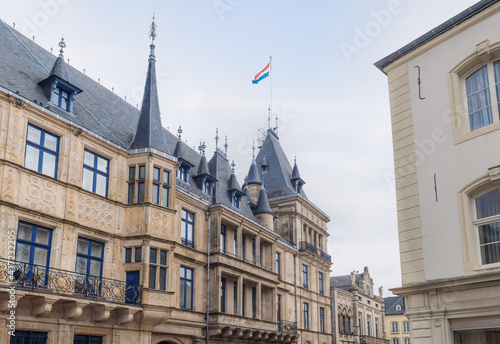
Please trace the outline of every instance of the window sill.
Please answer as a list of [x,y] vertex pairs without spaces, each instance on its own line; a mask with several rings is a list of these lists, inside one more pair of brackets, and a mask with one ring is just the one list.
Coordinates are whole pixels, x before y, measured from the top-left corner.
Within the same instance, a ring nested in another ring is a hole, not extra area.
[[500,262],[496,262],[498,263],[489,264],[485,265],[481,265],[475,268],[474,271],[483,272],[487,270],[495,270],[500,269]]

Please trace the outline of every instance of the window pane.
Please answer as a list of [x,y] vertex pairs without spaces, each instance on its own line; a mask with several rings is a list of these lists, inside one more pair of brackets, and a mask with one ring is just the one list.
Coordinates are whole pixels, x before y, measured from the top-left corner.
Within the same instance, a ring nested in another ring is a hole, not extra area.
[[51,150],[56,151],[57,151],[58,141],[58,137],[57,137],[46,132],[45,131],[44,140],[44,147]]
[[500,214],[500,189],[495,189],[484,194],[476,198],[476,209],[477,219],[479,219],[495,215]]
[[82,188],[84,189],[92,192],[93,190],[93,180],[94,172],[91,171],[85,168],[83,168],[82,184]]
[[131,262],[132,256],[132,249],[130,248],[126,248],[125,257],[125,262]]
[[94,167],[95,157],[96,156],[92,153],[88,151],[84,151],[84,164],[91,167]]
[[156,263],[157,255],[157,250],[152,248],[150,248],[150,262],[152,263]]
[[162,190],[162,206],[167,207],[168,207],[169,195],[169,189],[167,187],[163,187]]
[[108,166],[109,162],[108,160],[101,157],[98,157],[97,160],[97,169],[102,172],[107,174],[108,172]]
[[167,171],[163,171],[163,183],[168,184],[169,184],[170,173]]
[[159,204],[159,185],[157,184],[153,184],[152,189],[152,203],[157,204]]
[[38,265],[46,266],[48,262],[47,261],[48,254],[48,250],[44,248],[36,247],[34,247],[34,251],[33,264]]
[[154,167],[153,170],[153,180],[158,181],[160,181],[160,169],[156,167]]
[[88,255],[89,249],[89,242],[86,240],[82,239],[78,239],[77,252],[77,253],[81,254]]
[[18,242],[17,244],[16,251],[16,260],[25,263],[29,263],[30,261],[30,246]]
[[61,105],[60,106],[62,109],[67,110],[67,104],[68,94],[66,92],[62,91],[62,94],[60,96]]
[[139,175],[138,179],[145,179],[145,166],[143,165],[144,166],[139,166]]
[[86,274],[87,272],[87,259],[85,259],[81,257],[77,257],[76,260],[76,266],[75,271],[78,273],[82,274]]
[[166,265],[167,257],[167,252],[165,251],[160,251],[160,264],[162,265]]
[[144,183],[138,183],[138,202],[140,203],[144,202]]
[[142,258],[142,247],[137,247],[135,250],[135,262],[141,262]]
[[149,280],[148,287],[154,289],[155,287],[156,268],[157,267],[151,266],[150,266],[149,269]]
[[56,156],[50,153],[44,151],[43,156],[43,162],[42,169],[41,173],[42,173],[48,176],[55,177],[56,161]]
[[192,283],[191,281],[187,281],[186,284],[186,308],[188,309],[192,309]]
[[89,274],[93,276],[101,276],[101,262],[96,260],[90,259],[90,270]]
[[32,239],[32,231],[33,227],[30,225],[25,224],[23,223],[19,223],[18,235],[18,239],[29,241],[33,240]]
[[128,190],[129,188],[128,195],[128,203],[134,203],[135,195],[135,184],[133,183],[129,184],[128,185]]
[[32,170],[38,171],[39,162],[40,150],[36,148],[29,145],[26,145],[26,146],[25,167]]
[[160,268],[159,275],[159,289],[161,290],[165,290],[166,288],[166,269],[164,268]]
[[36,232],[36,236],[35,241],[40,244],[48,245],[49,243],[50,231],[46,229],[38,227]]
[[41,130],[38,129],[30,125],[28,125],[28,127],[27,140],[31,142],[35,143],[39,145],[41,144]]
[[92,241],[91,250],[91,256],[98,257],[98,258],[102,258],[102,247],[103,245],[99,243],[93,242]]
[[99,174],[96,174],[96,184],[95,193],[96,193],[102,196],[107,196],[107,177]]
[[129,180],[135,180],[135,166],[131,167],[129,167]]
[[487,69],[488,67],[484,66],[466,78],[466,88],[470,126],[471,131],[492,123],[492,119],[491,102]]
[[480,247],[482,262],[484,264],[490,264],[500,262],[500,222],[495,222],[490,224],[484,225],[479,227],[479,231]]

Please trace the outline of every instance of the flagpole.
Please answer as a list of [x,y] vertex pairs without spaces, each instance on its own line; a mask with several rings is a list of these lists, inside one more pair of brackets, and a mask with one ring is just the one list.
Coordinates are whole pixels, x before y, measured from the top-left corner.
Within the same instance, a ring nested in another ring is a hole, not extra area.
[[[272,56],[270,56],[270,88],[270,112],[269,116],[272,116]],[[268,128],[271,129],[273,128]]]

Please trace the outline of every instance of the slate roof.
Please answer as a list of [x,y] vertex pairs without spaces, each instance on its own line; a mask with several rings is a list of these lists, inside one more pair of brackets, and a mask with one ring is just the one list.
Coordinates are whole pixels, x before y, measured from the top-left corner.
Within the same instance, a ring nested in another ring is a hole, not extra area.
[[475,4],[428,32],[391,54],[373,64],[384,73],[383,69],[387,66],[421,46],[437,37],[468,19],[496,3],[500,1],[500,0],[482,0]]
[[[272,130],[268,130],[267,135],[256,158],[256,163],[263,182],[268,190],[267,194],[270,201],[275,198],[286,196],[292,196],[297,194],[293,187],[292,180],[292,167],[285,154],[280,144],[277,136]],[[265,158],[267,165],[267,172],[262,174],[262,165]],[[307,199],[305,192],[301,189],[300,195]]]
[[64,80],[69,81],[65,62],[62,54],[60,54],[56,60],[49,74],[49,76],[55,75],[59,77]]
[[[384,298],[385,310],[385,314],[388,315],[395,315],[404,314],[405,312],[404,300],[403,297],[397,296],[395,297],[390,297]],[[401,305],[401,310],[396,310],[396,305]]]
[[254,212],[255,215],[262,214],[269,214],[274,215],[274,214],[271,209],[267,195],[265,185],[262,185],[261,189],[259,193],[259,196],[256,208]]
[[[331,288],[336,288],[340,289],[349,288],[351,287],[351,275],[349,274],[349,275],[330,276],[330,284]],[[359,286],[359,281],[362,277],[364,273],[357,273],[359,274],[355,274],[355,280],[356,286],[360,287]]]

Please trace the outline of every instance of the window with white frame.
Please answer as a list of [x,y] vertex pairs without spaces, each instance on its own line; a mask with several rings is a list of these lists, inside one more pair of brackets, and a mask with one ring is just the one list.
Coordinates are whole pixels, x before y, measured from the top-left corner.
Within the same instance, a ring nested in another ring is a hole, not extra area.
[[410,329],[409,328],[409,323],[408,321],[404,321],[403,323],[402,321],[402,332],[405,333],[409,333]]
[[475,198],[476,214],[476,219],[474,224],[478,232],[478,240],[481,263],[484,265],[498,263],[500,262],[500,189],[494,189],[483,194]]
[[398,322],[391,322],[391,333],[399,333],[399,326]]
[[399,339],[397,338],[393,338],[391,342],[391,344],[400,344]]
[[469,124],[470,132],[493,123],[499,121],[500,91],[500,61],[489,62],[478,69],[477,69],[464,78],[466,102],[466,107],[469,118]]
[[404,344],[410,344],[410,338],[404,338]]

